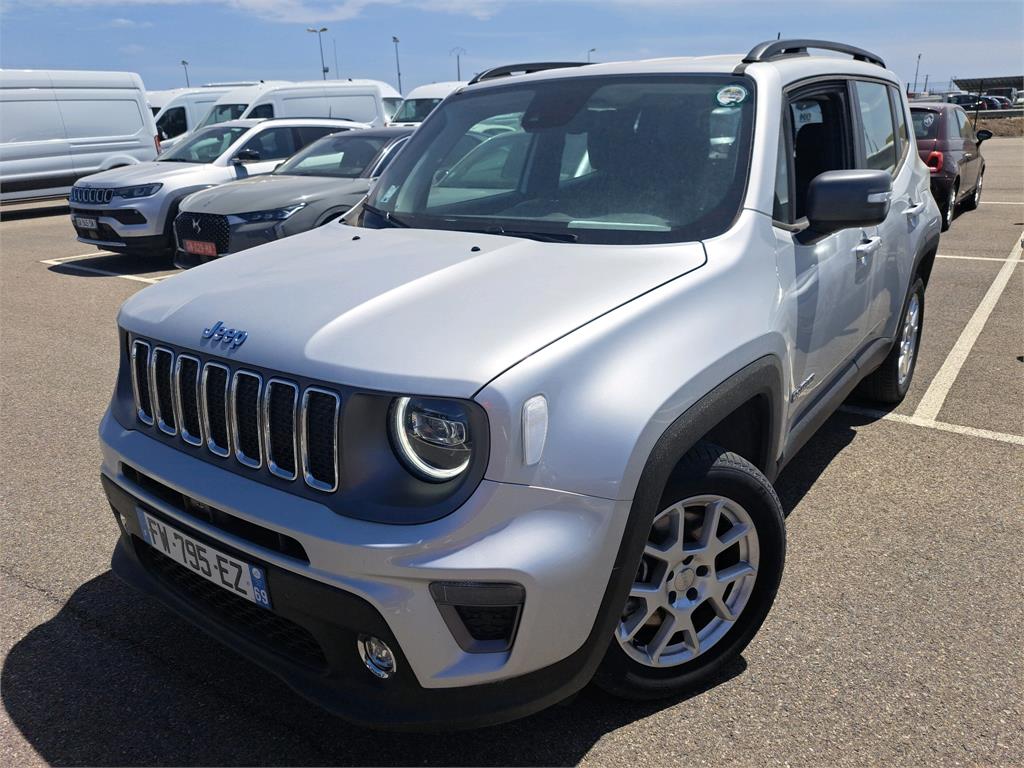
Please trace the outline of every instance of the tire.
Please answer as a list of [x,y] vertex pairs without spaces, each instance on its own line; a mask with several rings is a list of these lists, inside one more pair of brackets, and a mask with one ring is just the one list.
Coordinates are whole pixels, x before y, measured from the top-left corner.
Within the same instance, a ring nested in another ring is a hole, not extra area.
[[[678,696],[703,690],[719,678],[724,668],[736,660],[760,628],[773,603],[783,572],[786,544],[785,528],[781,503],[769,480],[747,460],[710,443],[700,442],[683,459],[663,495],[631,593],[609,647],[593,680],[612,695],[639,700]],[[745,526],[738,537],[715,555],[700,549],[702,542],[721,546],[739,524]],[[715,595],[717,580],[731,568],[738,577]],[[703,539],[703,529],[710,519],[719,520],[714,540]],[[675,555],[669,543],[681,539],[688,545]],[[661,635],[666,635],[657,662],[652,657]],[[712,607],[717,601],[723,613],[733,613],[730,621]],[[638,588],[655,597],[636,598]],[[647,553],[669,547],[654,558]],[[690,617],[691,624],[675,616]],[[671,534],[681,530],[683,537]],[[624,636],[636,632],[628,641]]]
[[[897,339],[883,363],[859,384],[858,392],[868,399],[884,404],[898,404],[903,400],[911,384],[916,366],[924,320],[925,298],[924,282],[919,276],[915,276],[913,285],[901,313]],[[908,313],[914,310],[916,300],[916,318],[912,318],[908,326]],[[903,359],[903,355],[909,352],[910,356],[909,361]],[[906,367],[901,368],[901,359]]]
[[976,185],[971,196],[963,204],[965,210],[976,210],[980,204],[983,184],[984,168],[982,168],[977,180]]
[[956,214],[957,197],[959,188],[959,179],[955,179],[952,184],[944,202],[940,206],[942,215],[941,226],[941,231],[947,231],[951,226]]

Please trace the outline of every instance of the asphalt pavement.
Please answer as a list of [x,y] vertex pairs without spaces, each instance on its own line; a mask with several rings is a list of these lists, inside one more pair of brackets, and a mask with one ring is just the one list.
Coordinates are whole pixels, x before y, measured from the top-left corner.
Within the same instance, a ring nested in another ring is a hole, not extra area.
[[108,569],[117,531],[100,488],[96,428],[113,388],[117,357],[115,321],[118,306],[135,291],[176,274],[169,264],[100,254],[75,241],[64,205],[11,206],[0,211],[0,424],[3,450],[0,654],[0,763],[7,765],[415,764],[490,765],[1023,765],[1024,760],[1024,601],[1020,597],[1024,534],[1024,270],[1019,264],[1024,226],[1024,139],[993,139],[982,147],[987,163],[984,201],[978,210],[961,214],[943,236],[927,296],[922,348],[912,391],[904,403],[889,413],[852,400],[823,427],[778,480],[779,494],[789,515],[787,566],[777,603],[757,638],[717,685],[688,699],[639,704],[617,701],[590,686],[571,701],[515,723],[471,732],[435,735],[382,733],[349,726],[307,703],[274,678],[121,583]]

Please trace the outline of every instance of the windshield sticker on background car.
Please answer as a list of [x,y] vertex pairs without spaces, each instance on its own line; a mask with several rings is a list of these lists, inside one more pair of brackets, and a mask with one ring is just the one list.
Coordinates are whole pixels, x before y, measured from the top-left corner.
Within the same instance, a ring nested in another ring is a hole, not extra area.
[[393,185],[388,189],[387,189],[380,199],[382,203],[387,203],[393,195],[398,191],[398,185]]
[[744,87],[736,85],[732,85],[721,88],[717,93],[716,100],[722,106],[729,106],[741,104],[747,98],[748,92]]

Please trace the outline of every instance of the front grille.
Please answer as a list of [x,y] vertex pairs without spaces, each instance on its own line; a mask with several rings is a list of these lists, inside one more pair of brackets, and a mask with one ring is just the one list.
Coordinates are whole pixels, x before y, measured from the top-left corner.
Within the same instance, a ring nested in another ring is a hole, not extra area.
[[309,385],[303,391],[297,383],[276,377],[264,384],[263,377],[255,371],[231,368],[212,359],[205,362],[190,354],[178,354],[169,348],[136,338],[131,344],[131,372],[137,417],[142,424],[156,427],[166,435],[177,437],[191,448],[205,449],[222,458],[232,457],[248,469],[267,472],[286,480],[297,480],[300,465],[305,484],[321,492],[335,492],[339,486],[338,454],[340,395],[328,389]]
[[95,204],[109,204],[113,197],[114,188],[89,188],[73,186],[69,198],[70,202],[74,203]]
[[[319,669],[326,668],[327,664],[322,648],[310,632],[298,624],[226,590],[199,576],[147,544],[133,537],[136,552],[144,566],[166,585],[212,618],[238,633],[280,654],[303,664]],[[274,598],[272,580],[269,585],[272,601]]]
[[175,219],[174,226],[179,245],[183,248],[185,239],[214,243],[217,254],[224,254],[229,252],[230,238],[230,226],[226,216],[212,214],[181,212]]

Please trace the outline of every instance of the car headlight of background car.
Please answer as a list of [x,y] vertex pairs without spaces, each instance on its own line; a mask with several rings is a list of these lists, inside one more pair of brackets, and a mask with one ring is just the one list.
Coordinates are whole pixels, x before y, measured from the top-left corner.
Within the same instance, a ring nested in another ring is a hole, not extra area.
[[113,192],[113,196],[128,199],[134,199],[148,197],[157,193],[163,187],[162,183],[154,183],[150,184],[128,187],[116,188]]
[[389,421],[392,444],[396,453],[406,468],[419,477],[432,482],[444,482],[460,476],[467,470],[474,454],[469,414],[464,406],[456,401],[435,398],[399,397],[392,404]]
[[276,209],[235,214],[233,217],[247,223],[282,221],[287,219],[299,210],[305,207],[305,203],[300,203],[289,206]]

